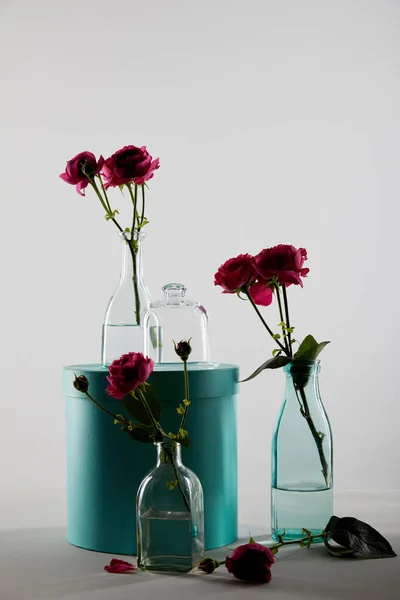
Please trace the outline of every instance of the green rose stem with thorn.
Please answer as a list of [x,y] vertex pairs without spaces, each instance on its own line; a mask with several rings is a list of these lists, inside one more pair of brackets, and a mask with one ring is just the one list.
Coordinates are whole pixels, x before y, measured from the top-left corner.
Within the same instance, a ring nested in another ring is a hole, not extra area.
[[[266,548],[275,555],[282,546],[297,544],[303,548],[310,548],[316,539],[323,537],[325,547],[332,556],[342,558],[349,557],[357,553],[369,558],[391,558],[397,556],[390,544],[378,531],[368,524],[353,517],[342,517],[332,516],[323,531],[313,534],[308,529],[303,528],[302,532],[305,536],[294,540],[284,541],[284,535],[279,536],[279,542]],[[226,564],[226,560],[219,561],[209,557],[204,557],[196,567],[206,573],[211,573],[220,566]],[[257,543],[251,536],[247,545]],[[249,575],[253,571],[252,566],[247,563]],[[334,546],[330,544],[329,540],[333,540],[338,545]]]

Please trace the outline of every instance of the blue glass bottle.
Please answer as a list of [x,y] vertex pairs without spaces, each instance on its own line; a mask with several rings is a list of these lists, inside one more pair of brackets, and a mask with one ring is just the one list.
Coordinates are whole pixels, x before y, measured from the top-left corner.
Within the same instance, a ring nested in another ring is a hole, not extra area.
[[[333,513],[332,442],[332,435],[329,421],[320,396],[318,375],[320,370],[320,361],[296,359],[284,367],[286,374],[286,387],[283,404],[277,422],[272,443],[271,525],[273,538],[278,541],[278,536],[283,535],[288,540],[304,537],[303,527],[315,534],[324,529]],[[323,541],[318,538],[314,541]]]

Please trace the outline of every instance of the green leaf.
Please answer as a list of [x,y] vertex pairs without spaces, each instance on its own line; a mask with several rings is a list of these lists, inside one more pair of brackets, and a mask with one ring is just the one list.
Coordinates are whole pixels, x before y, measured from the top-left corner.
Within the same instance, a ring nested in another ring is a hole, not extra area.
[[167,481],[166,483],[168,490],[172,490],[177,486],[178,482],[179,481],[176,480],[172,481]]
[[[128,394],[122,401],[127,411],[140,423],[147,425],[153,424],[148,416],[143,404],[140,399],[135,395]],[[160,421],[161,417],[161,403],[159,399],[156,395],[151,385],[142,387],[142,392],[146,399],[150,409],[156,421]]]
[[136,425],[134,424],[130,426],[125,426],[121,428],[124,431],[134,440],[139,442],[146,443],[154,443],[153,429],[149,427],[141,425]]
[[272,336],[274,340],[277,340],[281,338],[279,337],[281,337],[279,333],[277,333]]
[[329,552],[332,556],[339,557],[351,556],[351,555],[355,554],[355,550],[354,550],[340,546],[334,546],[329,543],[328,539],[325,535],[324,538],[324,543]]
[[260,374],[263,370],[268,369],[275,369],[280,368],[292,361],[292,358],[285,356],[276,356],[268,360],[264,363],[250,375],[250,376],[240,382],[245,382],[250,380]]
[[126,409],[130,414],[135,419],[140,423],[147,425],[151,425],[151,421],[148,416],[146,411],[140,399],[135,396],[128,394],[122,401]]
[[281,354],[282,351],[279,349],[274,349],[272,352],[273,357],[274,357]]
[[[328,525],[327,532],[328,536],[334,541],[345,548],[361,554],[368,557],[374,558],[395,557],[396,555],[388,541],[376,530],[368,524],[353,517],[343,517],[345,518],[332,517]],[[335,552],[339,551],[335,548]]]
[[136,228],[139,230],[146,225],[150,223],[149,222],[145,217],[142,223],[140,223],[140,225]]
[[160,422],[161,418],[162,410],[162,406],[161,402],[159,398],[155,392],[151,384],[147,384],[142,390],[145,397],[148,405],[156,421],[156,422]]
[[119,214],[119,211],[117,210],[115,210],[105,215],[105,219],[108,220],[115,218],[116,214]]
[[190,438],[188,437],[184,437],[186,438],[179,438],[179,440],[178,440],[181,445],[181,446],[188,447],[190,446]]
[[325,531],[329,533],[334,528],[336,524],[340,519],[340,518],[336,516],[332,516],[329,521],[325,528]]
[[329,342],[330,341],[326,341],[318,343],[312,335],[307,335],[301,343],[297,351],[294,356],[298,358],[309,360],[315,360],[320,353]]
[[254,539],[253,539],[251,535],[250,536],[248,544],[249,543],[256,543]]

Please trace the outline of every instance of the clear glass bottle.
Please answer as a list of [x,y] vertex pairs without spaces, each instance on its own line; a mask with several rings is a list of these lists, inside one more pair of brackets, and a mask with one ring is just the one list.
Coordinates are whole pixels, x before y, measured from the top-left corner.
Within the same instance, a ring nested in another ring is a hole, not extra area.
[[148,309],[151,299],[149,291],[144,282],[143,275],[143,243],[146,233],[136,231],[132,234],[125,232],[120,233],[122,245],[122,260],[120,277],[118,285],[113,295],[110,299],[107,307],[103,325],[102,336],[101,361],[105,367],[123,354],[132,351],[143,352],[143,314]]
[[157,465],[142,481],[137,494],[137,564],[140,569],[150,571],[188,572],[193,569],[204,556],[204,514],[202,486],[197,476],[182,464],[180,444],[168,441],[156,443],[157,449]]
[[286,539],[296,539],[303,536],[301,529],[305,528],[316,534],[324,529],[333,513],[332,438],[330,424],[321,399],[318,378],[320,367],[319,361],[303,360],[298,359],[285,366],[286,378],[286,387],[283,404],[277,422],[272,443],[271,519],[273,539],[278,540],[278,535],[284,535]]
[[210,361],[208,318],[205,308],[197,301],[188,300],[185,296],[186,287],[179,283],[170,283],[163,286],[163,297],[160,301],[151,302],[150,306],[143,319],[144,335],[144,352],[157,363],[175,363],[179,361],[174,350],[173,341],[178,342],[182,339],[191,339],[192,352],[187,363],[206,362]]

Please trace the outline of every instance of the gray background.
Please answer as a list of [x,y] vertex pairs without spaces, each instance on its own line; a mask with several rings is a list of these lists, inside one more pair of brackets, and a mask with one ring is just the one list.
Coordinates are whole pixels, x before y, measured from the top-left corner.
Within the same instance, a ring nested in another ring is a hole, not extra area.
[[[303,289],[290,287],[291,312],[297,338],[312,332],[317,338],[333,341],[322,356],[321,390],[334,432],[336,490],[400,488],[398,421],[399,417],[397,362],[398,334],[398,207],[400,15],[399,1],[226,0],[80,1],[0,1],[1,96],[0,133],[1,196],[0,247],[2,283],[0,333],[0,486],[27,495],[31,489],[64,488],[64,401],[61,391],[61,367],[66,364],[99,361],[101,326],[107,301],[117,282],[120,263],[119,239],[91,191],[83,198],[58,178],[67,160],[84,149],[107,156],[126,144],[146,145],[153,157],[160,157],[161,167],[150,184],[145,265],[147,282],[155,298],[164,282],[177,280],[186,283],[190,297],[200,299],[210,313],[213,359],[239,364],[245,377],[270,355],[272,345],[249,306],[213,287],[213,274],[224,260],[241,252],[255,253],[280,241],[308,248],[310,272]],[[266,373],[241,387],[239,414],[240,477],[240,520],[246,523],[259,507],[268,516],[271,433],[283,395],[284,378],[281,372]],[[109,195],[123,216],[125,199],[116,189]],[[279,322],[274,307],[264,313],[272,325]]]

